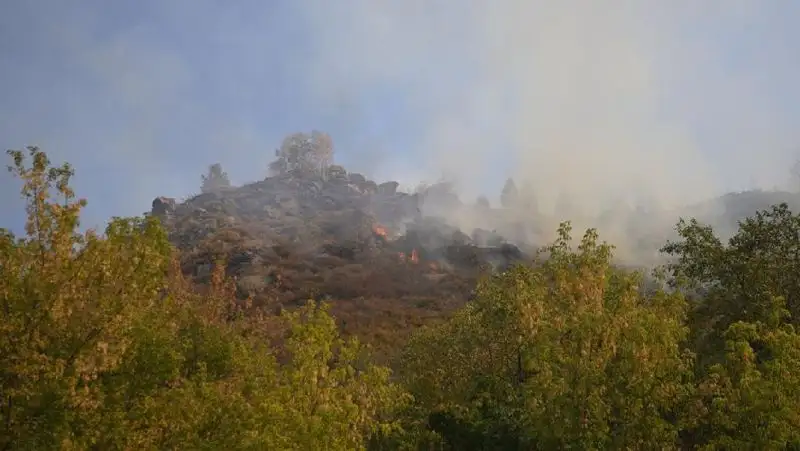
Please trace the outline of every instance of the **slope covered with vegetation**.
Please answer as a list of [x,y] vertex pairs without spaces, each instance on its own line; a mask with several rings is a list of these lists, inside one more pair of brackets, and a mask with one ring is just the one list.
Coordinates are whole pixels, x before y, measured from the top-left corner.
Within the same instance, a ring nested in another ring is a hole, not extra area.
[[[182,273],[195,282],[207,285],[214,263],[224,260],[226,275],[235,278],[237,296],[242,300],[249,297],[258,307],[289,307],[303,304],[310,298],[328,301],[343,333],[364,339],[376,347],[376,356],[388,363],[414,328],[441,320],[466,302],[480,275],[490,268],[500,269],[525,258],[524,251],[488,229],[500,229],[509,222],[502,214],[507,210],[461,204],[448,185],[443,182],[406,193],[395,180],[380,183],[331,163],[331,141],[324,134],[313,133],[289,135],[278,151],[267,178],[234,187],[219,164],[212,165],[202,178],[201,193],[180,201],[162,196],[155,199],[149,214],[159,218],[178,254]],[[433,211],[451,215],[457,210],[493,219],[482,222],[487,229],[476,228],[468,235],[442,218],[429,214]]]
[[724,244],[712,229],[694,221],[678,223],[678,239],[663,246],[672,263],[662,269],[658,283],[642,285],[642,275],[612,265],[613,249],[589,229],[574,246],[569,223],[561,224],[557,239],[523,263],[502,271],[482,273],[470,301],[438,324],[417,329],[390,368],[376,363],[365,345],[342,336],[325,302],[312,301],[288,310],[251,301],[219,263],[201,282],[185,277],[184,259],[158,218],[113,218],[104,234],[77,232],[82,200],[77,200],[69,186],[70,166],[53,167],[39,148],[10,152],[12,172],[22,180],[28,218],[25,235],[19,238],[4,230],[0,239],[0,448],[5,449],[137,450],[152,449],[442,450],[659,449],[800,449],[800,338],[795,330],[800,320],[800,218],[782,204],[758,213],[741,224],[735,236]]

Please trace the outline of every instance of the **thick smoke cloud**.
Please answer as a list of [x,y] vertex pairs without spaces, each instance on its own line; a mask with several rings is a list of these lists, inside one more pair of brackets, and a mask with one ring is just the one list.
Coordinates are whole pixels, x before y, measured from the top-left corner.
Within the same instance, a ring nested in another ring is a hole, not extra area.
[[[310,83],[324,103],[336,105],[330,95],[378,86],[399,89],[424,126],[419,144],[431,158],[425,163],[437,171],[459,175],[463,184],[487,176],[499,161],[513,161],[516,177],[529,180],[550,206],[563,190],[588,209],[602,201],[635,194],[672,204],[702,199],[720,191],[734,176],[746,176],[760,184],[773,182],[794,136],[780,123],[781,105],[768,104],[769,79],[758,75],[775,69],[779,76],[798,67],[777,61],[781,53],[765,35],[759,52],[747,51],[747,35],[729,43],[720,42],[744,27],[769,26],[769,14],[753,2],[704,2],[705,7],[691,6],[689,2],[621,2],[613,7],[598,2],[554,2],[538,1],[470,2],[458,7],[452,2],[377,2],[355,1],[301,5],[318,37],[311,58]],[[739,52],[742,62],[726,64],[724,52]],[[718,134],[710,144],[701,127],[710,124]],[[726,149],[714,149],[716,142],[726,143]],[[773,51],[773,58],[756,53]]]
[[[233,6],[205,0],[122,3],[90,2],[77,6],[55,1],[33,0],[0,7],[0,55],[7,68],[0,91],[3,146],[40,143],[59,160],[70,160],[80,169],[79,188],[92,199],[89,212],[94,223],[112,214],[139,214],[154,196],[196,193],[204,166],[219,160],[237,184],[263,177],[268,159],[284,134],[316,128],[329,132],[337,145],[337,159],[348,167],[413,187],[420,180],[452,179],[465,202],[486,193],[495,205],[506,175],[531,185],[543,213],[550,214],[559,198],[569,199],[578,217],[594,216],[612,206],[645,204],[667,210],[732,190],[785,185],[798,143],[800,94],[793,85],[800,76],[795,22],[800,6],[792,2],[724,1],[575,1],[340,0],[244,1]],[[452,220],[470,227],[475,219],[454,214]],[[10,204],[3,179],[3,217]],[[628,223],[627,210],[618,209],[618,223]],[[118,187],[105,186],[111,173]]]
[[[494,182],[499,193],[498,173],[509,163],[515,180],[530,183],[544,212],[551,214],[559,198],[568,200],[579,223],[615,205],[646,206],[650,215],[710,198],[726,190],[757,187],[773,188],[786,182],[786,166],[794,156],[789,151],[799,136],[785,120],[788,103],[776,96],[776,82],[789,88],[788,73],[798,74],[798,59],[783,60],[791,51],[780,36],[788,31],[778,17],[788,11],[771,10],[762,2],[637,2],[540,1],[466,2],[377,2],[358,0],[301,7],[317,36],[309,82],[320,98],[365,87],[397,87],[412,110],[419,113],[423,132],[417,144],[427,158],[418,175],[432,177],[438,172],[454,178],[462,193],[473,196]],[[642,215],[642,209],[617,209],[616,225],[607,223],[611,233],[624,239],[631,214]],[[674,224],[674,215],[663,219]]]

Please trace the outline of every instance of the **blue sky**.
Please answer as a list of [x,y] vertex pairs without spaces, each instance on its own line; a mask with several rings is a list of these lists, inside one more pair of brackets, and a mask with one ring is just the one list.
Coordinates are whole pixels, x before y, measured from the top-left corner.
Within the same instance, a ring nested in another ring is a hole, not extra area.
[[[40,145],[56,162],[69,161],[77,169],[76,190],[89,201],[84,223],[96,226],[112,215],[142,214],[156,195],[180,197],[198,191],[200,175],[210,163],[221,162],[236,184],[260,179],[282,137],[294,131],[324,130],[334,137],[337,162],[381,180],[394,178],[408,184],[445,175],[456,178],[466,200],[484,191],[495,198],[506,175],[529,180],[546,202],[564,191],[589,205],[644,193],[667,203],[705,197],[722,190],[782,186],[800,147],[800,30],[800,1],[591,1],[341,0],[242,0],[234,2],[199,0],[82,1],[28,0],[0,4],[0,148]],[[0,225],[19,229],[23,217],[16,181],[0,173]]]

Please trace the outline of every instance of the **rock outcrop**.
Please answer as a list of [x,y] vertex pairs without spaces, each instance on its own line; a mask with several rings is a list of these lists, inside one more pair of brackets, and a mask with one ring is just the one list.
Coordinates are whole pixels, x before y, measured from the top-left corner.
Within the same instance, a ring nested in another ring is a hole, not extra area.
[[432,302],[464,302],[478,275],[493,268],[500,269],[525,258],[520,250],[503,242],[502,238],[485,231],[472,237],[438,219],[422,216],[420,195],[398,191],[399,183],[392,181],[379,184],[357,173],[347,173],[342,167],[332,167],[323,174],[282,174],[242,186],[198,195],[178,204],[171,198],[161,197],[154,199],[151,214],[162,218],[172,240],[181,251],[184,272],[199,281],[207,279],[213,262],[225,260],[229,274],[237,277],[241,294],[284,304],[315,297],[330,299],[381,298],[401,302],[405,299],[427,298]]

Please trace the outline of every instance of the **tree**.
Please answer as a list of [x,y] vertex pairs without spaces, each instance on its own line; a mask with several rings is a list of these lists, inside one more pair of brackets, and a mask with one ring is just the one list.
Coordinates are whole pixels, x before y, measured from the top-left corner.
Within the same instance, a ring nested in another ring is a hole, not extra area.
[[217,192],[221,189],[228,188],[231,186],[229,178],[226,172],[223,171],[221,164],[215,163],[209,167],[207,175],[202,175],[201,193]]
[[[23,445],[35,449],[63,447],[70,437],[80,436],[97,421],[103,396],[100,376],[115,371],[129,347],[127,331],[152,304],[162,286],[170,249],[163,231],[156,220],[113,219],[102,238],[92,231],[82,234],[76,232],[79,212],[86,202],[76,199],[68,183],[74,172],[68,164],[53,168],[47,156],[36,147],[28,147],[27,154],[33,160],[30,167],[25,167],[26,151],[8,151],[14,163],[8,169],[25,183],[21,192],[27,203],[26,237],[17,239],[5,230],[0,241],[0,285],[3,301],[0,323],[0,360],[3,407],[0,411],[0,444],[9,447]],[[51,199],[55,193],[62,199]]]
[[611,265],[611,247],[597,242],[595,231],[588,231],[575,252],[570,247],[569,224],[562,224],[557,241],[542,250],[542,256],[534,266],[520,266],[480,282],[475,299],[448,322],[415,335],[403,357],[402,375],[421,412],[429,413],[428,425],[453,449],[662,449],[676,446],[679,428],[674,420],[689,393],[690,359],[681,346],[688,332],[684,324],[685,302],[680,294],[655,291],[644,295],[640,289],[641,277],[636,273],[628,273]]
[[740,321],[731,325],[724,333],[725,346],[723,355],[719,362],[712,365],[700,377],[689,409],[682,421],[684,425],[685,446],[695,449],[797,449],[800,445],[800,425],[796,415],[800,407],[800,386],[796,376],[800,370],[800,337],[791,325],[778,326],[767,323],[748,323]]
[[371,364],[358,340],[354,338],[347,341],[341,339],[335,321],[328,313],[328,306],[310,301],[300,311],[283,314],[290,327],[285,349],[292,359],[290,364],[283,367],[281,378],[284,387],[283,402],[297,410],[286,416],[288,421],[283,430],[292,432],[286,435],[285,443],[264,449],[320,449],[343,450],[362,449],[371,434],[390,432],[394,426],[392,422],[380,420],[381,415],[387,412],[390,407],[402,406],[406,399],[398,386],[389,382],[390,373],[388,369]]
[[517,186],[512,178],[508,178],[505,183],[501,193],[500,202],[501,200],[501,205],[505,208],[511,208],[517,205],[519,197]]
[[691,346],[698,357],[695,371],[699,376],[695,408],[689,413],[687,433],[693,445],[729,449],[793,449],[800,444],[799,424],[794,412],[800,411],[800,386],[794,375],[800,373],[800,338],[795,329],[800,322],[800,217],[791,213],[786,204],[779,204],[741,222],[738,232],[724,245],[711,228],[695,220],[679,222],[677,228],[681,240],[668,243],[661,251],[674,258],[668,266],[673,286],[689,293],[693,299],[689,323],[692,329]]
[[[200,294],[183,278],[179,262],[157,218],[114,218],[103,234],[77,232],[79,213],[86,201],[76,200],[68,182],[73,174],[71,166],[52,167],[45,153],[30,146],[31,167],[26,166],[26,151],[9,151],[13,161],[10,171],[24,182],[22,194],[27,201],[26,237],[18,238],[5,229],[0,230],[0,449],[363,449],[371,435],[393,432],[392,411],[406,399],[399,387],[389,381],[389,370],[371,363],[358,341],[342,341],[325,305],[308,304],[305,308],[276,317],[235,299],[236,282],[225,277],[223,264],[216,265],[209,287]],[[283,347],[269,346],[283,334]]]
[[678,222],[677,230],[681,240],[668,242],[661,251],[674,258],[667,268],[671,271],[673,285],[682,287],[697,295],[692,317],[698,322],[698,330],[712,334],[697,339],[704,344],[714,344],[721,353],[724,344],[723,335],[730,326],[739,321],[750,323],[756,322],[800,325],[800,216],[793,214],[785,203],[760,212],[741,222],[738,231],[725,246],[711,228],[695,220]]
[[333,143],[329,135],[318,131],[313,131],[309,134],[303,133],[295,133],[285,138],[280,148],[275,152],[276,160],[270,163],[270,171],[280,174],[290,172],[315,173],[326,177],[326,171],[333,161]]

